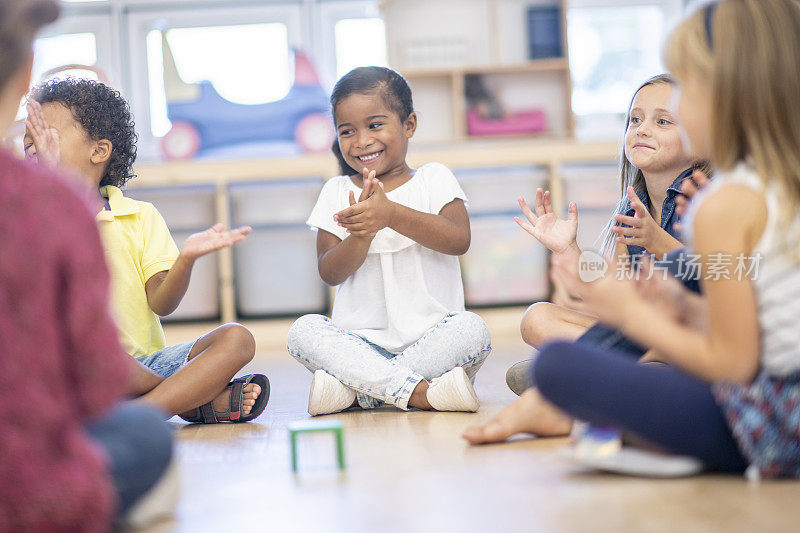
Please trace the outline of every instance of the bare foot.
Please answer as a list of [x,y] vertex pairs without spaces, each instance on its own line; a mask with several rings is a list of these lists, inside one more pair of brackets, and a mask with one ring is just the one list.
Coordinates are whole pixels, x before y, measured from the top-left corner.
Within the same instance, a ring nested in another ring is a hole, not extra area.
[[[242,415],[248,415],[251,411],[256,402],[257,397],[261,394],[261,390],[260,386],[254,383],[248,383],[243,390],[243,400]],[[214,411],[219,413],[223,413],[229,409],[230,405],[230,385],[225,390],[218,395],[212,402],[212,406]]]
[[427,399],[427,393],[429,384],[426,380],[421,380],[412,392],[408,402],[408,406],[424,410],[432,410],[433,408]]
[[501,442],[518,433],[530,433],[540,436],[567,436],[572,429],[572,420],[544,399],[536,388],[529,388],[514,402],[501,411],[497,416],[483,426],[473,426],[466,429],[462,436],[466,440],[472,444],[480,444]]

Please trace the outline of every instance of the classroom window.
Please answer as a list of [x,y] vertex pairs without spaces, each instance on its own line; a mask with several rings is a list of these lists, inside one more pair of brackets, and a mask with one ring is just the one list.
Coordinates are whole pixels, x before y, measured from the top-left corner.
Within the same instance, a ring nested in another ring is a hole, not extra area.
[[[43,81],[46,73],[55,68],[68,65],[76,65],[95,66],[97,62],[97,49],[95,33],[81,33],[63,34],[47,37],[39,38],[34,41],[34,59],[31,78],[31,87]],[[59,73],[54,76],[46,76],[48,78],[55,77],[62,78],[68,76],[83,78],[99,79],[94,71],[82,69],[70,69]],[[15,119],[20,120],[28,114],[25,108],[25,101],[23,98]]]
[[623,7],[587,7],[573,8],[568,11],[568,30],[571,72],[573,83],[572,107],[575,115],[612,114],[625,113],[633,92],[645,79],[662,71],[660,53],[666,19],[663,7],[655,5],[642,5]]
[[354,19],[342,19],[336,22],[334,31],[335,37],[337,72],[337,77],[340,77],[354,68],[361,66],[387,66],[386,47],[386,35],[384,21],[379,18],[356,18]]
[[[97,49],[95,33],[83,33],[63,34],[50,37],[39,38],[34,43],[34,61],[32,73],[32,83],[38,83],[46,72],[54,68],[72,64],[94,66],[97,62]],[[80,77],[89,77],[97,80],[97,75],[93,72],[80,69],[80,71],[71,71],[64,73]]]
[[[259,104],[279,100],[288,93],[292,81],[289,69],[289,52],[287,26],[281,23],[183,28],[168,29],[166,36],[180,77],[185,83],[195,83],[205,80],[210,81],[221,96],[229,101],[242,104]],[[147,54],[151,116],[151,130],[154,136],[162,136],[169,130],[170,124],[167,116],[161,36],[159,31],[153,30],[147,36]]]

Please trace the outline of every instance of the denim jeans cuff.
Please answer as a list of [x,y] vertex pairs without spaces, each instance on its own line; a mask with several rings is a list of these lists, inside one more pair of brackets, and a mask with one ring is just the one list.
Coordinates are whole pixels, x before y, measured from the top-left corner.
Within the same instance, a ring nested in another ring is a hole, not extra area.
[[398,386],[397,380],[393,380],[387,391],[387,399],[394,405],[400,409],[405,410],[409,410],[408,404],[411,395],[415,388],[424,378],[420,375],[410,371],[409,373]]
[[363,409],[372,409],[376,408],[380,405],[381,401],[378,399],[363,393],[359,392],[357,394],[357,399],[359,406]]

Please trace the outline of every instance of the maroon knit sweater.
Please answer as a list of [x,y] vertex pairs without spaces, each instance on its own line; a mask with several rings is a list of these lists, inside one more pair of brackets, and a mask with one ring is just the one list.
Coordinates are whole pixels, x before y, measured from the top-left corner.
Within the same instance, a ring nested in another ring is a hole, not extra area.
[[48,171],[12,157],[6,150],[0,150],[0,531],[48,532],[101,532],[109,529],[116,503],[112,482],[100,449],[90,442],[83,430],[84,423],[107,412],[127,389],[128,365],[108,310],[109,279],[94,217],[78,189]]

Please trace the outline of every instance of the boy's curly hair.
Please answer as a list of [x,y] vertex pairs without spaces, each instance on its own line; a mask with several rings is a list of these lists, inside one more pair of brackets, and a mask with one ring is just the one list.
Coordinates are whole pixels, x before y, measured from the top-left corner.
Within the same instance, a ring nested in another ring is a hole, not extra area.
[[111,185],[121,187],[129,180],[135,177],[132,167],[137,155],[135,126],[128,104],[118,91],[100,82],[88,79],[67,78],[50,80],[34,88],[30,97],[41,104],[52,102],[60,103],[70,110],[74,118],[82,127],[92,140],[108,139],[112,144],[112,152],[99,186]]

